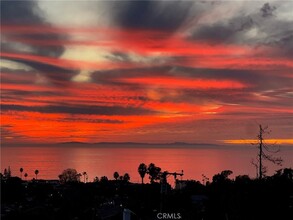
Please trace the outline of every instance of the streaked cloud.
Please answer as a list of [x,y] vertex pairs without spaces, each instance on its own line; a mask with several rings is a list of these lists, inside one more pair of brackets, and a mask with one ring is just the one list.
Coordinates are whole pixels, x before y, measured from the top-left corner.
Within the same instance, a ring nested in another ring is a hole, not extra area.
[[1,1],[1,90],[3,134],[5,142],[39,142],[62,141],[83,141],[94,142],[107,140],[116,141],[167,142],[180,141],[210,143],[215,143],[219,140],[233,141],[242,138],[251,139],[251,128],[256,122],[271,125],[275,131],[273,139],[289,140],[292,133],[292,76],[293,64],[292,60],[293,18],[289,9],[293,3],[286,1],[239,1],[235,2],[223,1],[75,1],[40,1],[18,2]]

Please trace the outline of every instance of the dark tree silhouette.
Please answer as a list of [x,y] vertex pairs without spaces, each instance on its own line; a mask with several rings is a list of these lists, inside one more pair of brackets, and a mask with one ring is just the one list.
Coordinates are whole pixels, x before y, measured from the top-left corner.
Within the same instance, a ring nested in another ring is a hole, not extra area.
[[293,181],[293,169],[291,168],[283,168],[285,169],[280,169],[276,171],[276,173],[272,176],[275,178],[280,178],[288,180]]
[[4,170],[3,177],[6,178],[8,173],[7,169],[5,168]]
[[61,183],[75,182],[79,182],[80,180],[80,174],[74,169],[69,168],[65,170],[58,176],[59,178]]
[[202,181],[203,185],[204,185],[209,182],[209,178],[203,174],[202,175]]
[[270,131],[268,131],[268,127],[267,125],[264,129],[261,124],[260,126],[259,124],[259,133],[257,137],[257,147],[258,149],[257,162],[252,161],[252,163],[256,168],[258,172],[257,173],[257,177],[260,179],[262,179],[267,170],[265,166],[263,165],[263,161],[266,160],[274,164],[281,166],[283,160],[279,157],[274,157],[269,153],[275,153],[279,152],[279,147],[277,150],[269,149],[275,145],[270,145],[266,144],[263,136],[266,134],[270,133]]
[[79,179],[80,182],[80,178],[82,177],[82,174],[80,173],[78,173]]
[[282,177],[283,176],[288,179],[291,180],[293,180],[293,169],[291,168],[287,168],[283,169]]
[[11,170],[9,165],[7,170],[5,167],[4,171],[4,175],[3,173],[4,179],[9,179],[11,176]]
[[84,177],[84,184],[86,182],[87,174],[88,173],[84,171],[82,174]]
[[96,176],[93,181],[94,182],[99,182],[99,178]]
[[38,175],[39,174],[39,170],[35,170],[36,180]]
[[128,182],[130,181],[130,175],[127,173],[125,173],[123,177],[123,181]]
[[243,183],[251,181],[251,180],[248,175],[239,175],[235,177],[235,182],[243,182]]
[[108,182],[108,180],[107,176],[102,176],[100,179],[101,184],[102,183],[104,183]]
[[27,173],[24,174],[25,179],[26,181],[28,174]]
[[225,170],[213,176],[212,181],[213,179],[213,183],[221,183],[229,181],[228,176],[232,174],[233,172],[230,170]]
[[138,168],[138,172],[142,180],[142,184],[145,182],[143,181],[146,173],[147,173],[147,166],[143,163],[141,163]]
[[116,181],[117,181],[118,177],[119,179],[119,174],[116,170],[116,172],[114,172],[113,176]]
[[22,174],[24,170],[22,169],[24,168],[20,168],[21,178],[22,180]]
[[150,163],[147,169],[147,173],[149,174],[150,182],[153,183],[156,181],[154,180],[158,180],[160,179],[159,175],[161,170],[161,168],[156,166],[154,163]]

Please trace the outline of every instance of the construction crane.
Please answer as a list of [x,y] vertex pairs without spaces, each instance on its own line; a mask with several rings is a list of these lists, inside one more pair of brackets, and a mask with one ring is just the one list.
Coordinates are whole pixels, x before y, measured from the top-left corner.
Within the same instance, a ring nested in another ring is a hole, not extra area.
[[170,172],[166,171],[160,173],[160,176],[161,190],[162,195],[163,193],[166,194],[167,192],[167,178],[168,176],[173,175],[176,183],[177,177],[177,176],[181,176],[181,178],[184,174],[183,175],[183,171],[182,169],[181,173],[174,172]]
[[166,171],[162,172],[159,173],[160,177],[161,190],[160,205],[160,209],[161,213],[163,211],[165,196],[167,193],[168,192],[167,187],[167,177],[171,175],[173,175],[175,180],[176,183],[177,177],[177,176],[181,176],[181,178],[184,174],[183,175],[183,171],[182,169],[181,173],[174,172],[170,172]]
[[165,171],[161,173],[161,183],[167,183],[167,177],[171,175],[173,175],[176,182],[177,175],[178,176],[183,176],[184,174],[183,175],[183,170],[180,172],[182,173],[172,172]]

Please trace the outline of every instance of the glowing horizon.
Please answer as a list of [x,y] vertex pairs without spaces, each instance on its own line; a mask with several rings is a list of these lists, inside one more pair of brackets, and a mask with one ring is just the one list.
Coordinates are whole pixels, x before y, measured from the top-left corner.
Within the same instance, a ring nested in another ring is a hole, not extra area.
[[[264,144],[291,144],[289,145],[293,144],[293,139],[266,139],[265,141],[264,139]],[[259,140],[253,139],[249,139],[247,140],[226,140],[222,141],[225,143],[232,144],[255,144],[259,143]]]

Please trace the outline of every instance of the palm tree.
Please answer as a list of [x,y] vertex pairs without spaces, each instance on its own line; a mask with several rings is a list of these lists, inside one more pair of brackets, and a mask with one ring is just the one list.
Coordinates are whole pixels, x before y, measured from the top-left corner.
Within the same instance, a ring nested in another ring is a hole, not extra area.
[[147,171],[147,166],[143,163],[141,163],[138,168],[138,171],[142,179],[142,185],[144,183],[143,180]]
[[21,178],[22,179],[23,168],[20,168]]
[[154,163],[150,163],[147,169],[147,173],[149,174],[150,178],[150,182],[152,183],[156,182],[154,181],[159,179],[159,175],[161,171],[161,168],[156,166]]
[[36,180],[37,178],[38,173],[39,175],[39,170],[35,170]]
[[84,177],[84,184],[86,182],[86,178],[87,174],[85,171],[82,173]]
[[26,181],[28,174],[27,173],[24,174],[25,179]]
[[116,181],[117,181],[118,177],[119,179],[119,174],[116,170],[116,172],[114,172],[113,176]]

